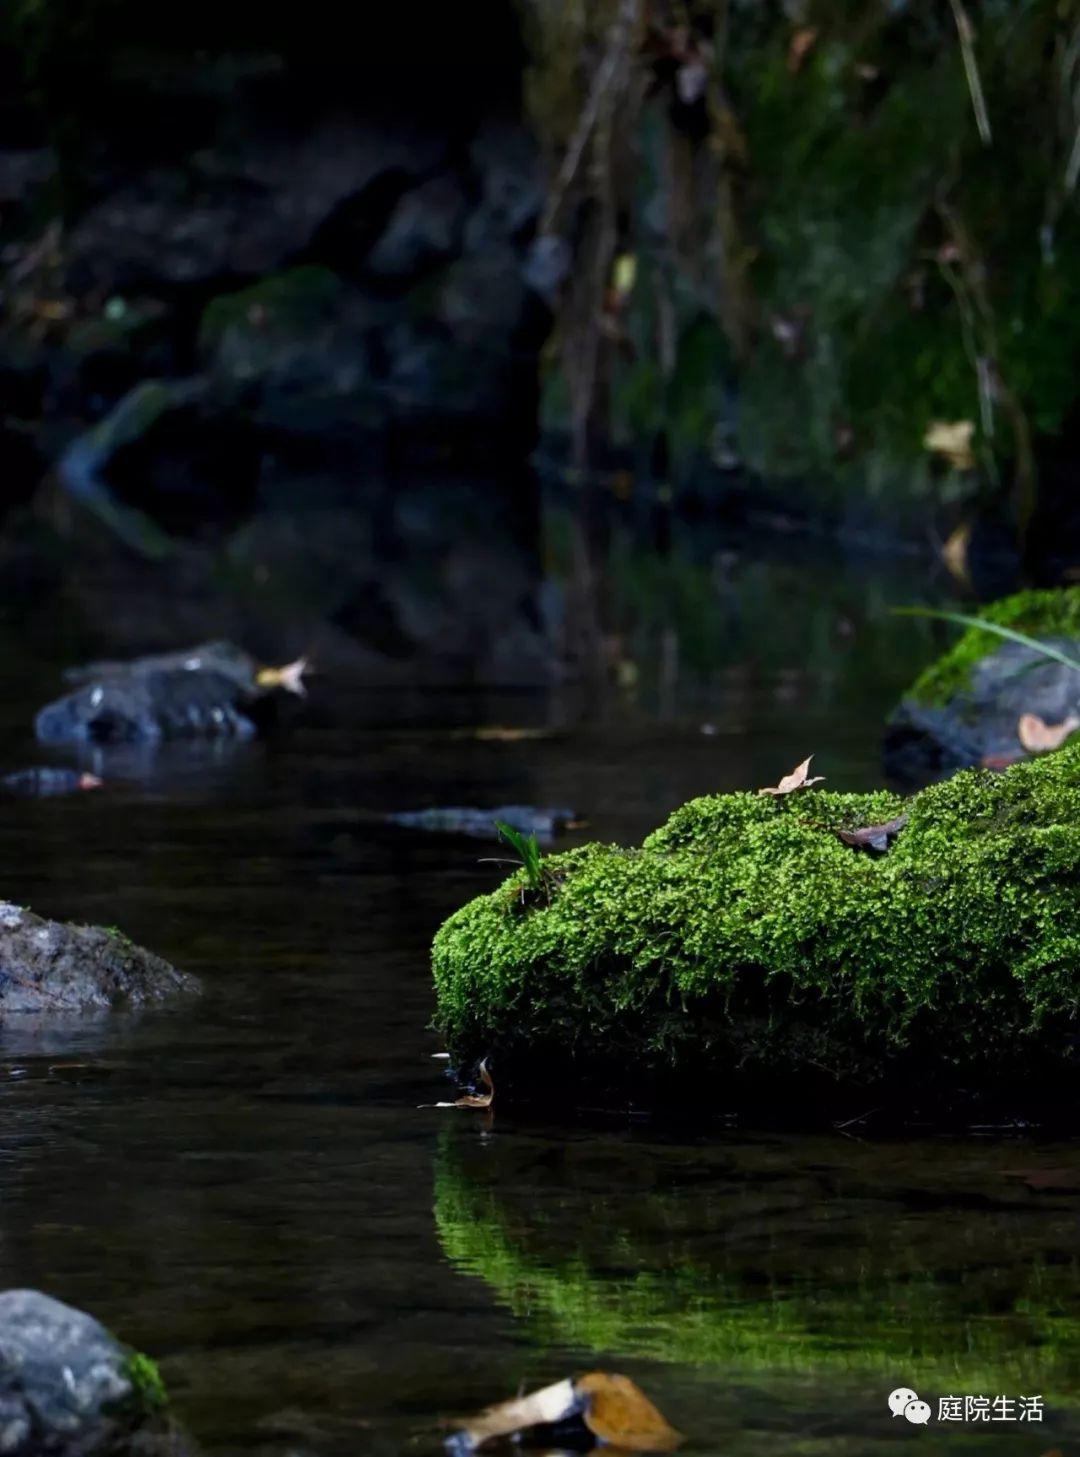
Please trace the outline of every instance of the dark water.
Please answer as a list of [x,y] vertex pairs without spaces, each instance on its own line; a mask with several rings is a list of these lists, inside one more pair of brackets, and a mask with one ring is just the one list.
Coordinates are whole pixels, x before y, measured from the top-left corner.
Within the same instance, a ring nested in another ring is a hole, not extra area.
[[[1039,1454],[1080,1434],[1073,1406],[1080,1348],[1077,1149],[1000,1136],[875,1143],[844,1134],[805,1138],[718,1127],[708,1136],[584,1116],[568,1127],[415,1106],[447,1095],[431,1032],[427,947],[440,918],[493,880],[476,844],[390,834],[375,813],[441,803],[566,802],[589,816],[587,836],[635,840],[693,793],[771,783],[810,751],[835,788],[878,785],[881,716],[932,648],[930,629],[884,615],[923,588],[918,566],[748,560],[719,593],[705,636],[688,643],[650,593],[624,596],[624,692],[486,695],[462,690],[393,695],[319,678],[296,730],[275,744],[106,762],[115,784],[94,796],[5,805],[0,825],[3,895],[48,915],[114,924],[205,979],[206,995],[197,1007],[60,1026],[9,1024],[0,1033],[0,1285],[34,1285],[96,1313],[126,1339],[158,1356],[178,1412],[210,1454],[435,1453],[442,1419],[597,1364],[634,1374],[701,1453],[950,1451]],[[26,727],[70,645],[70,623],[8,605],[0,630],[7,671],[0,736],[5,765],[39,761]],[[939,1395],[1044,1395],[1046,1421],[918,1429],[888,1414],[886,1395],[900,1385]],[[549,736],[492,741],[472,732],[485,724],[549,730]]]

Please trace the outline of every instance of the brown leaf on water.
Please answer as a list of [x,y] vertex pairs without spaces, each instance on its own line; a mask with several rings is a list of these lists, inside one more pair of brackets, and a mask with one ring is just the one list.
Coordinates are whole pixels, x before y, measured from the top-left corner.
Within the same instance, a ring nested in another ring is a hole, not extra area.
[[758,789],[758,795],[782,796],[823,781],[824,776],[808,777],[809,769],[813,755],[811,755],[794,769],[791,773],[781,779],[777,786]]
[[897,835],[907,824],[909,815],[903,814],[885,823],[850,830],[840,829],[834,831],[842,842],[852,847],[871,850],[883,853],[888,849],[889,839]]
[[499,1439],[578,1418],[602,1444],[624,1452],[672,1452],[684,1440],[629,1377],[611,1373],[592,1372],[576,1379],[568,1378],[534,1392],[488,1407],[461,1428],[447,1446],[455,1453],[467,1453]]
[[541,728],[515,727],[495,725],[477,727],[454,733],[454,737],[473,739],[482,742],[514,743],[524,741],[545,739],[552,736],[551,730]]
[[634,1382],[622,1375],[591,1371],[575,1382],[578,1394],[585,1400],[584,1420],[587,1427],[603,1444],[629,1452],[670,1452],[675,1450],[684,1440]]
[[256,675],[256,684],[263,689],[279,688],[300,697],[306,696],[306,687],[303,681],[303,675],[310,670],[310,664],[306,656],[302,656],[292,662],[278,667],[266,667],[259,669]]
[[1047,724],[1038,714],[1026,713],[1020,717],[1017,727],[1017,736],[1024,749],[1029,753],[1045,753],[1058,749],[1080,726],[1080,718],[1074,715],[1067,716],[1062,722],[1052,725]]
[[971,582],[969,571],[968,556],[973,528],[973,521],[967,520],[957,525],[940,548],[941,559],[956,582],[962,586],[970,588]]
[[442,1101],[431,1104],[418,1105],[424,1108],[430,1107],[439,1108],[464,1108],[484,1110],[492,1108],[494,1094],[494,1085],[487,1067],[486,1058],[480,1062],[478,1069],[480,1079],[486,1091],[482,1093],[468,1093],[452,1101]]

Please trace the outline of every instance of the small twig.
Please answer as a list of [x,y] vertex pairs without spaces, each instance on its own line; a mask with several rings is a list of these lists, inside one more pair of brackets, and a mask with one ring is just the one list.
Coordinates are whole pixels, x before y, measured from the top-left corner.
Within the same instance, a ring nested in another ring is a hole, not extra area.
[[993,144],[989,117],[974,50],[974,28],[960,0],[950,0],[959,38],[965,72],[976,122],[980,137],[985,147]]
[[874,1107],[862,1114],[840,1123],[834,1125],[834,1130],[840,1132],[858,1123],[864,1122],[868,1118],[880,1110],[880,1107]]

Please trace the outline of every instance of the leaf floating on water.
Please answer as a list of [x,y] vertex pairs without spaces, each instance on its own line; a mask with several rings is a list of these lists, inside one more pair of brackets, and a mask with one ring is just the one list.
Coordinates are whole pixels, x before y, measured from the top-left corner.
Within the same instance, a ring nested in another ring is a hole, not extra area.
[[811,755],[794,769],[790,774],[782,778],[777,786],[758,789],[758,794],[775,796],[786,795],[795,791],[823,781],[824,776],[808,777],[809,769],[813,755]]
[[431,1104],[417,1105],[422,1108],[464,1108],[484,1110],[491,1108],[494,1096],[494,1085],[487,1067],[486,1057],[479,1065],[478,1072],[486,1092],[465,1094],[453,1101],[442,1101]]
[[310,671],[310,663],[305,655],[288,664],[278,667],[266,667],[259,670],[256,675],[256,682],[259,687],[267,689],[278,688],[304,698],[307,691],[303,681],[304,673]]
[[684,1441],[682,1435],[671,1426],[635,1383],[625,1376],[593,1371],[577,1380],[576,1389],[585,1402],[583,1415],[586,1426],[601,1442],[624,1451],[647,1452],[672,1452]]
[[873,850],[882,853],[887,852],[889,839],[899,833],[908,823],[908,815],[904,814],[884,823],[850,830],[840,829],[834,831],[843,843],[856,848]]
[[1080,726],[1080,718],[1074,715],[1067,716],[1062,722],[1052,725],[1046,723],[1038,714],[1026,713],[1020,717],[1017,727],[1017,736],[1024,749],[1029,753],[1045,753],[1058,749]]
[[540,740],[551,736],[551,731],[543,728],[520,727],[493,725],[467,730],[462,736],[484,742],[512,743],[531,740]]
[[544,1388],[485,1409],[446,1441],[447,1449],[457,1457],[463,1457],[488,1443],[542,1427],[554,1426],[577,1419],[601,1443],[626,1452],[671,1452],[681,1444],[682,1438],[629,1377],[594,1371],[577,1379],[568,1378]]

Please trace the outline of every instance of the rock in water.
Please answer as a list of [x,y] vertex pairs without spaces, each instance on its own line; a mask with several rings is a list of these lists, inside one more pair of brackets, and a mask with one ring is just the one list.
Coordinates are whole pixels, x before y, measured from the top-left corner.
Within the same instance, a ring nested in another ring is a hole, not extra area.
[[[886,767],[895,775],[915,781],[975,764],[1023,757],[1017,731],[1020,715],[1034,712],[1048,724],[1061,723],[1080,705],[1080,673],[1020,643],[1004,640],[986,630],[971,628],[911,686],[887,723],[884,748]],[[1049,644],[1080,660],[1080,586],[1061,589],[1022,592],[979,609],[978,615]]]
[[94,1457],[128,1452],[128,1443],[160,1419],[166,1396],[152,1361],[119,1343],[96,1319],[37,1291],[12,1290],[0,1293],[0,1452],[6,1457]]
[[394,812],[386,816],[388,822],[403,829],[489,840],[499,840],[498,821],[526,835],[535,835],[538,841],[549,844],[561,830],[570,825],[576,817],[573,811],[565,807],[541,808],[524,805],[502,805],[488,811],[473,807],[435,807],[423,810]]
[[68,767],[44,766],[36,766],[10,772],[0,777],[0,785],[6,793],[23,797],[39,798],[61,796],[102,787],[103,781],[93,774]]
[[[596,1088],[632,1096],[661,1094],[710,1113],[732,1096],[759,1108],[768,1102],[798,1117],[833,1106],[928,1099],[950,1090],[986,1090],[1061,1107],[1075,1105],[1080,978],[1080,743],[998,773],[971,769],[909,797],[807,790],[779,798],[746,793],[707,796],[684,805],[637,850],[594,844],[543,858],[539,885],[516,870],[502,887],[465,905],[437,932],[433,952],[438,1028],[459,1067],[490,1054],[503,1100],[521,1089],[548,1098]],[[871,855],[839,837],[894,823],[885,852]]]
[[74,1012],[123,1006],[141,1006],[159,1003],[179,994],[198,991],[198,980],[136,945],[116,930],[52,922],[12,903],[0,902],[0,1020],[14,1013]]
[[127,662],[102,662],[78,669],[66,675],[79,686],[40,711],[34,723],[38,739],[47,743],[150,743],[179,738],[251,738],[264,718],[270,690],[259,680],[266,676],[248,654],[228,643],[211,643],[174,653],[154,655]]

